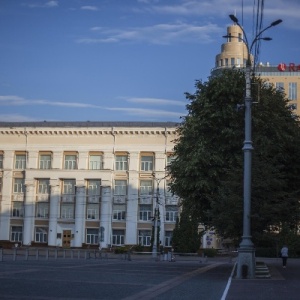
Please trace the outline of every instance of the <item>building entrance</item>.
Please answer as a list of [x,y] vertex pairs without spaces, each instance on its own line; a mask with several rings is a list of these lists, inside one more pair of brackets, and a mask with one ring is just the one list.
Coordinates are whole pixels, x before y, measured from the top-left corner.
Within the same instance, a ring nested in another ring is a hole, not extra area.
[[70,248],[71,240],[71,230],[63,230],[63,237],[62,242],[63,244],[62,243],[63,248]]

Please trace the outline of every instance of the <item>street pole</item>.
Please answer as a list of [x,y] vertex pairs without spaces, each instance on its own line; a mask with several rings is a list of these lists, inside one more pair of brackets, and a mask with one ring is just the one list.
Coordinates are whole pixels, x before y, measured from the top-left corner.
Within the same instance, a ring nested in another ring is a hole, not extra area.
[[[255,278],[255,269],[256,265],[255,258],[255,249],[251,239],[251,184],[252,162],[252,153],[253,149],[252,142],[252,109],[251,86],[251,74],[252,68],[251,53],[253,45],[259,40],[264,40],[268,41],[272,38],[264,37],[266,38],[261,37],[262,33],[268,29],[281,23],[283,20],[278,20],[273,22],[267,27],[258,33],[253,40],[250,46],[248,42],[247,37],[243,28],[239,23],[237,18],[233,15],[229,15],[230,19],[242,30],[244,37],[242,39],[247,48],[247,60],[245,74],[245,78],[246,86],[244,103],[245,111],[245,138],[243,146],[244,158],[244,182],[243,189],[244,187],[243,200],[244,207],[243,216],[243,232],[242,239],[238,253],[237,278],[246,278],[251,279]],[[233,38],[239,38],[238,36]]]
[[154,235],[152,252],[152,256],[153,258],[157,258],[158,241],[157,242],[158,230],[159,224],[158,226],[159,219],[158,221],[159,213],[159,206],[158,208],[159,202],[159,185],[161,180],[165,178],[166,177],[159,179],[155,178],[155,174],[153,172],[152,175],[155,181],[156,179],[157,184],[156,191],[156,199],[154,215]]

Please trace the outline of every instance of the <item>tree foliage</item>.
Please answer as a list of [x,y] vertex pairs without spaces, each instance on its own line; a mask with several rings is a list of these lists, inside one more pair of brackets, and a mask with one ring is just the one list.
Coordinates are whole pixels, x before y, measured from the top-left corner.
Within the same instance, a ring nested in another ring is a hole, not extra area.
[[[191,212],[197,212],[198,221],[210,227],[214,227],[223,237],[238,238],[242,233],[243,205],[243,167],[244,161],[242,148],[244,139],[244,109],[237,111],[237,105],[244,103],[245,81],[244,72],[237,70],[226,70],[221,73],[210,78],[207,82],[197,81],[195,94],[186,93],[186,98],[190,101],[187,106],[188,114],[183,119],[177,130],[178,138],[175,142],[175,159],[171,164],[169,169],[172,181],[171,190],[183,199],[183,206]],[[251,218],[252,235],[279,227],[283,222],[292,228],[298,223],[299,215],[300,145],[300,132],[298,118],[294,116],[282,91],[276,89],[259,78],[252,76],[252,137],[254,149],[252,153]]]
[[188,211],[188,209],[183,208],[179,221],[178,217],[175,228],[173,231],[172,244],[173,249],[174,248],[175,252],[186,253],[195,253],[200,247],[200,241],[201,235],[198,231],[198,222],[196,218]]

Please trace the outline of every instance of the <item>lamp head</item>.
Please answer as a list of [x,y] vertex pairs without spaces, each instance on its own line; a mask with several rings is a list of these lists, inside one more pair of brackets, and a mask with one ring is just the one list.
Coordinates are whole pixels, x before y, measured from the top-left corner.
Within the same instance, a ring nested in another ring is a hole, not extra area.
[[230,18],[233,22],[238,23],[238,18],[237,20],[236,16],[231,14],[232,15],[229,15]]
[[283,20],[279,19],[277,20],[273,22],[272,22],[270,26],[275,26],[283,22],[281,21]]

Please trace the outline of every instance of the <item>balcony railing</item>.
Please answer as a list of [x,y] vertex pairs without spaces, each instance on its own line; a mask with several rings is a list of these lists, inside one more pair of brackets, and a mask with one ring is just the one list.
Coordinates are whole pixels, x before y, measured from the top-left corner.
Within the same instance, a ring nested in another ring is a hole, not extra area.
[[66,202],[70,203],[75,202],[75,195],[62,195],[61,198],[61,202]]
[[124,195],[114,195],[114,203],[119,204],[125,204],[126,202],[126,196]]

